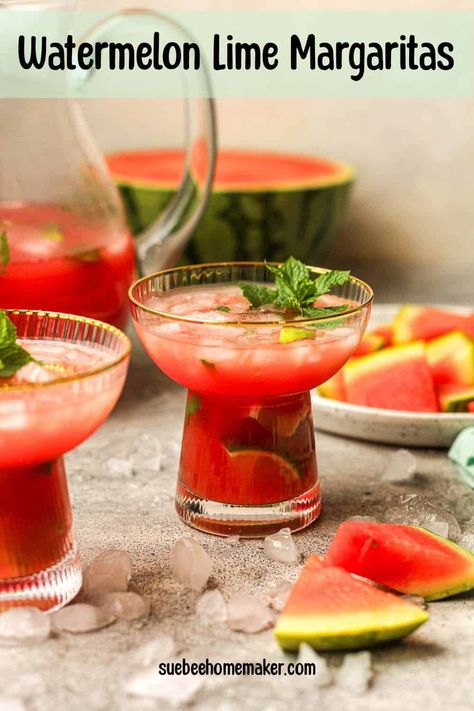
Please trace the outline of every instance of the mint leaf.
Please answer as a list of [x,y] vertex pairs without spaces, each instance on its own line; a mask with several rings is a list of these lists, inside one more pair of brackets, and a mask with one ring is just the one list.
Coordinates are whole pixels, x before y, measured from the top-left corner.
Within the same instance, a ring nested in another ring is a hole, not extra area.
[[244,297],[247,298],[253,308],[258,308],[266,304],[275,303],[276,290],[262,286],[241,281],[239,282],[239,286],[242,290]]
[[35,360],[21,345],[16,342],[17,337],[16,328],[4,311],[0,311],[0,378],[12,377],[18,370],[31,361]]
[[10,251],[8,242],[7,238],[7,234],[4,228],[0,235],[0,273],[7,267],[10,261]]
[[216,310],[228,313],[229,311],[230,313],[230,308],[227,306],[223,305],[216,307]]
[[326,307],[306,307],[302,309],[302,315],[306,318],[319,318],[330,317],[335,314],[340,313],[348,309],[348,305],[340,305],[342,306]]
[[350,275],[350,271],[346,270],[342,271],[336,270],[323,273],[313,282],[313,292],[315,295],[315,301],[317,297],[330,292],[333,287],[342,285],[346,283]]

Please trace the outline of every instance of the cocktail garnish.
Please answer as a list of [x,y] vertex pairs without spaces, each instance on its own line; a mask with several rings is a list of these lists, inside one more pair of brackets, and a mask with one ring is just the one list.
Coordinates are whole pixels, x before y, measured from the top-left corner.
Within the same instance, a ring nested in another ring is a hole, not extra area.
[[7,238],[7,234],[4,228],[0,235],[0,273],[8,266],[10,259],[10,251],[8,242]]
[[30,353],[21,346],[17,341],[17,335],[15,326],[8,317],[5,312],[0,310],[0,378],[12,377],[18,370],[30,362],[37,362]]
[[314,302],[321,296],[330,292],[333,287],[343,285],[349,278],[350,272],[334,270],[322,273],[315,279],[311,279],[311,272],[306,265],[293,257],[289,257],[281,266],[266,265],[267,269],[275,275],[275,288],[270,288],[245,282],[239,282],[240,287],[253,308],[259,308],[264,305],[273,304],[280,308],[284,308],[306,318],[321,318],[328,317],[346,310],[347,306],[343,305],[330,307],[314,307]]

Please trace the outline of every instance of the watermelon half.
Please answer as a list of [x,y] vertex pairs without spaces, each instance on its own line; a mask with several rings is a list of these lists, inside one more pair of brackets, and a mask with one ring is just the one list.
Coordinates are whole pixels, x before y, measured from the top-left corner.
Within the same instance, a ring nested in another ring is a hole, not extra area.
[[297,650],[303,641],[318,650],[353,649],[364,647],[387,641],[401,638],[413,631],[428,619],[427,612],[395,595],[383,591],[366,582],[357,579],[341,568],[324,566],[318,556],[312,554],[308,559],[291,591],[288,599],[275,627],[275,637],[284,650]]
[[[194,263],[240,260],[283,260],[291,254],[303,261],[314,263],[326,250],[347,209],[350,190],[355,175],[348,166],[315,157],[272,153],[231,150],[220,150],[218,157],[212,196],[202,221],[183,255],[183,262]],[[170,201],[180,181],[183,168],[183,156],[181,150],[171,149],[118,153],[108,156],[108,165],[122,195],[130,228],[136,234],[149,226]]]
[[474,555],[452,542],[422,528],[404,525],[350,521],[346,521],[337,529],[324,560],[324,566],[340,566],[349,572],[369,579],[403,593],[420,595],[429,600],[440,599],[469,590],[474,587]]

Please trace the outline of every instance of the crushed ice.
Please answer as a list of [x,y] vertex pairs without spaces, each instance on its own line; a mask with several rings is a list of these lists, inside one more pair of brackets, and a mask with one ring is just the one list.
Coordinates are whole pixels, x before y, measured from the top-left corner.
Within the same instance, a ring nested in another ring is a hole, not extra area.
[[133,665],[146,667],[153,665],[172,657],[176,655],[177,651],[175,640],[169,635],[160,635],[129,653],[129,660]]
[[450,539],[455,540],[459,538],[461,532],[460,527],[454,516],[448,511],[442,508],[436,506],[424,497],[414,494],[400,497],[400,505],[393,507],[386,511],[384,519],[388,522],[408,525],[419,526]]
[[211,559],[204,549],[197,541],[190,537],[186,536],[181,538],[176,542],[171,551],[171,565],[174,573],[178,580],[186,586],[196,591],[202,590],[205,586],[211,574],[212,568],[212,563]]
[[242,593],[236,593],[228,600],[227,607],[227,624],[231,630],[245,632],[250,634],[259,632],[270,627],[274,624],[274,616],[271,610],[259,599]]
[[468,529],[458,538],[457,543],[464,548],[474,554],[474,530]]
[[336,673],[336,683],[338,687],[352,694],[362,694],[367,691],[373,675],[371,664],[371,654],[367,651],[362,651],[356,653],[346,654],[341,665]]
[[95,606],[83,603],[77,603],[65,607],[55,612],[51,615],[51,619],[53,627],[56,631],[63,631],[78,634],[85,633],[97,630],[112,624],[117,619],[114,615],[100,607]]
[[[316,675],[314,678],[314,684],[319,687],[323,687],[331,685],[333,682],[333,676],[331,671],[325,658],[320,655],[309,645],[303,642],[299,647],[297,661],[299,663],[314,663],[316,666]],[[313,682],[313,678],[308,676],[309,679]]]
[[16,607],[0,614],[0,645],[31,644],[40,643],[46,640],[49,636],[51,628],[51,620],[49,616],[34,607]]
[[217,622],[224,622],[227,618],[227,607],[223,596],[219,590],[208,590],[201,595],[196,604],[196,613],[201,617],[210,621]]
[[381,478],[384,481],[391,483],[405,483],[413,480],[417,470],[417,461],[414,455],[409,451],[405,449],[400,449],[389,456],[387,464]]
[[150,604],[141,596],[134,592],[124,592],[111,592],[100,598],[100,606],[108,613],[119,619],[134,620],[144,618],[148,616],[150,612]]
[[174,706],[181,706],[190,702],[204,683],[206,677],[200,676],[184,676],[158,675],[154,666],[146,669],[138,671],[129,678],[125,686],[126,692],[133,696],[157,699],[168,703]]
[[280,580],[275,583],[275,585],[262,596],[264,601],[274,609],[277,611],[281,611],[286,603],[292,588],[292,584],[288,581],[284,580]]
[[91,599],[112,592],[121,592],[127,590],[129,581],[131,576],[131,557],[129,552],[124,550],[108,549],[99,554],[86,568],[84,572],[83,585],[83,590],[85,597]]
[[265,537],[264,544],[264,550],[267,557],[280,562],[292,564],[296,562],[298,558],[296,547],[289,528],[284,528],[274,534]]

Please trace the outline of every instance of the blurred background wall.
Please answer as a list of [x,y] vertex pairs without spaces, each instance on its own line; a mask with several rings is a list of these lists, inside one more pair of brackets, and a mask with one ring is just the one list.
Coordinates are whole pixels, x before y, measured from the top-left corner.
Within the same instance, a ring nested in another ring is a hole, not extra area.
[[[349,265],[386,286],[393,283],[400,293],[402,279],[416,292],[416,285],[433,283],[434,294],[438,278],[445,282],[443,291],[456,297],[461,281],[463,294],[474,296],[474,100],[448,99],[319,99],[309,100],[223,100],[217,102],[220,145],[313,153],[354,164],[358,175],[346,224],[335,241],[327,262],[333,265]],[[179,144],[181,111],[180,101],[85,101],[86,116],[103,150],[109,151],[130,147]],[[312,0],[256,0],[252,1],[190,0],[169,0],[158,7],[177,9],[324,9],[357,10],[382,9],[379,0],[335,0],[323,2]],[[426,10],[473,10],[472,0],[401,0],[383,4],[383,9]],[[94,0],[85,0],[83,6],[99,4]],[[113,7],[131,5],[114,0]]]

